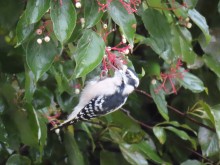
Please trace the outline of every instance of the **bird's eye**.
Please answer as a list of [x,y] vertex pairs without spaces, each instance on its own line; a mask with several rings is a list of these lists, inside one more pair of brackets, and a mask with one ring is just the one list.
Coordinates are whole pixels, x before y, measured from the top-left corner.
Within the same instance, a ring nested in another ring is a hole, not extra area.
[[125,72],[126,75],[130,75],[130,72],[128,71]]

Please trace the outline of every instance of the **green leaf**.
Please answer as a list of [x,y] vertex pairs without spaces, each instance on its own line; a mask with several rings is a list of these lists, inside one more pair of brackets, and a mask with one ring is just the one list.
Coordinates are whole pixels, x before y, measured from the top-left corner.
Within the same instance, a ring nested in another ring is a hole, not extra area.
[[[18,109],[20,110],[13,110],[9,112],[11,113],[7,115],[8,120],[4,120],[4,122],[7,132],[9,132],[11,136],[12,135],[13,135],[11,131],[10,130],[11,128],[9,127],[13,127],[14,128],[13,132],[16,131],[15,133],[16,133],[18,137],[15,138],[18,138],[19,138],[23,144],[33,147],[38,147],[38,127],[33,115],[29,114],[24,110]],[[11,137],[9,135],[9,143],[13,144],[10,141],[13,140],[10,138],[14,138],[14,137],[15,136]],[[14,140],[19,140],[17,139],[13,139]],[[32,125],[33,127],[33,128],[31,127]]]
[[219,159],[219,153],[220,151],[219,146],[219,142],[218,137],[216,133],[207,129],[203,127],[201,127],[199,128],[198,137],[198,141],[201,147],[203,156],[208,157],[212,157],[217,156]]
[[25,107],[27,112],[29,125],[30,126],[35,137],[37,137],[38,141],[40,141],[42,133],[38,118],[37,114],[35,110],[32,106],[31,104],[27,104],[23,107]]
[[210,30],[211,38],[210,42],[207,45],[206,39],[204,34],[201,34],[198,39],[200,45],[202,49],[205,53],[205,54],[210,56],[217,61],[220,62],[219,56],[220,48],[219,46],[220,42],[220,30],[219,28],[215,28]]
[[105,44],[102,38],[96,33],[91,30],[85,30],[77,45],[77,48],[75,56],[76,63],[76,67],[74,71],[74,76],[75,74],[76,78],[85,76],[86,75],[98,66],[101,62],[104,55],[105,49]]
[[78,102],[78,95],[70,95],[64,92],[62,95],[58,92],[56,94],[56,99],[60,107],[64,112],[68,112],[71,113],[74,106],[76,106]]
[[40,160],[39,159],[40,163],[42,160],[43,154],[45,151],[45,146],[47,141],[48,135],[47,137],[48,131],[47,126],[48,122],[42,114],[38,115],[37,115],[36,111],[34,111],[37,122],[38,128],[38,134],[41,134],[37,137],[39,137],[39,149],[40,155],[38,155],[38,156]]
[[150,35],[150,37],[148,41],[148,43],[155,52],[159,55],[165,60],[169,62],[172,61],[173,57],[172,53],[171,42],[172,37],[171,33],[170,26],[165,15],[162,15],[159,11],[149,8],[146,10],[145,10],[141,17],[142,17],[143,22],[145,27],[148,31]]
[[24,97],[26,102],[27,100],[27,103],[31,103],[33,98],[33,95],[36,89],[36,84],[34,80],[34,76],[33,72],[29,69],[27,65],[25,65],[25,95]]
[[73,81],[69,80],[72,75],[74,70],[73,69],[75,66],[71,59],[70,60],[63,63],[56,63],[52,66],[50,71],[51,71],[55,78],[57,83],[57,89],[59,93],[63,93],[65,91],[71,94],[73,93],[75,89],[74,88],[73,89],[74,85],[70,83],[73,83]]
[[202,163],[197,160],[188,160],[184,162],[179,165],[206,165]]
[[158,126],[167,125],[171,125],[175,127],[180,127],[178,128],[185,129],[191,131],[196,135],[197,135],[196,131],[194,131],[191,127],[186,124],[180,124],[179,122],[175,121],[164,121],[166,122],[162,122],[156,125]]
[[167,163],[163,161],[158,155],[153,147],[149,144],[148,143],[147,141],[142,141],[142,142],[137,144],[133,144],[133,147],[139,150],[150,159],[155,162],[156,162],[160,164],[162,164]]
[[123,157],[120,153],[105,151],[101,151],[100,156],[100,165],[129,165],[129,164]]
[[26,20],[28,24],[32,24],[38,22],[41,18],[46,12],[49,9],[49,5],[50,1],[46,0],[28,0],[27,5],[24,16],[25,16],[25,20]]
[[153,61],[152,61],[148,60],[150,61],[146,64],[146,70],[145,68],[147,75],[151,76],[155,76],[159,78],[160,76],[160,74],[161,72],[159,63],[157,63]]
[[157,9],[158,7],[158,10],[163,7],[164,7],[163,2],[162,4],[161,0],[147,0],[147,5],[148,3],[149,7],[156,8]]
[[184,72],[184,69],[182,68],[180,68],[180,73],[181,71],[183,74],[183,78],[181,79],[177,79],[182,86],[186,89],[188,89],[195,93],[199,93],[205,90],[206,88],[204,86],[203,82],[196,76],[188,72],[187,72],[183,73]]
[[171,126],[166,126],[168,127],[163,127],[166,129],[174,133],[178,136],[183,140],[187,140],[190,141],[194,149],[196,149],[196,141],[189,136],[185,131],[183,131]]
[[[168,121],[169,119],[167,105],[167,103],[165,99],[165,95],[163,90],[161,90],[156,93],[155,91],[158,87],[159,85],[152,85],[151,83],[150,88],[150,92],[152,97],[154,101],[155,102],[160,114],[162,115],[164,119]],[[158,84],[158,82],[156,83]]]
[[108,8],[108,12],[113,20],[120,28],[131,46],[133,46],[133,41],[135,33],[137,23],[135,17],[133,13],[129,13],[128,15],[128,12],[119,1],[113,1],[109,4]]
[[84,165],[84,162],[82,154],[80,151],[78,146],[75,140],[73,133],[69,130],[66,133],[65,131],[64,138],[64,143],[68,157],[68,164],[73,165]]
[[[6,132],[4,124],[3,125],[2,121],[0,117],[0,142],[5,143],[3,144],[7,144],[7,140],[8,136],[7,132]],[[0,103],[1,103],[1,102],[0,101]]]
[[88,126],[84,123],[81,124],[83,130],[87,133],[88,136],[91,141],[92,147],[92,151],[94,151],[96,146],[94,140],[93,135],[92,137],[92,133],[89,129]]
[[28,24],[28,20],[27,22],[25,15],[23,14],[20,19],[17,25],[16,29],[17,41],[17,45],[15,46],[18,46],[27,40],[29,36],[33,33],[35,28],[35,24]]
[[53,101],[53,96],[51,92],[48,88],[43,87],[41,88],[37,88],[37,89],[34,94],[34,98],[33,103],[32,101],[34,107],[37,109],[41,109],[45,107],[49,107]]
[[166,133],[163,127],[160,127],[156,126],[152,128],[154,129],[153,130],[154,134],[157,138],[161,144],[164,144],[166,140]]
[[103,17],[103,12],[101,11],[99,11],[99,7],[96,0],[89,0],[91,1],[86,1],[84,5],[85,5],[84,10],[85,26],[85,28],[90,28],[92,27],[101,20],[102,15]]
[[130,164],[135,165],[148,165],[148,163],[144,156],[142,156],[144,155],[138,152],[134,152],[136,151],[132,149],[132,145],[131,145],[124,143],[120,143],[119,146],[122,153],[124,157]]
[[[186,38],[185,35],[186,33],[191,35],[187,30],[186,32],[186,28],[181,28],[178,26],[172,26],[172,30],[173,36],[172,42],[173,50],[175,54],[180,56],[181,59],[189,64],[193,64],[195,60],[196,56],[196,55],[193,50],[191,43],[191,40],[188,40],[186,35]],[[191,37],[192,36],[188,37],[191,38]]]
[[209,33],[209,28],[206,21],[205,17],[204,17],[195,9],[189,9],[188,12],[189,16],[192,20],[201,30],[205,36],[206,40],[206,43],[209,43],[211,39],[211,37]]
[[63,44],[71,37],[71,33],[72,34],[76,24],[76,13],[75,9],[71,0],[62,0],[62,4],[61,6],[60,1],[57,1],[51,0],[50,6],[51,8],[51,20],[52,18],[54,32],[58,40]]
[[218,7],[218,11],[220,14],[220,2],[219,0]]
[[[6,109],[7,105],[6,107],[6,103],[4,99],[1,95],[1,91],[0,93],[0,115],[2,115]],[[0,89],[1,89],[1,88],[0,87]]]
[[14,155],[10,156],[6,163],[6,165],[31,165],[31,161],[28,157],[17,154],[12,154]]
[[211,108],[211,112],[214,118],[214,122],[216,131],[218,138],[218,142],[220,145],[220,105],[217,105]]
[[183,0],[183,1],[187,6],[189,8],[195,8],[196,4],[197,6],[198,0]]
[[52,40],[49,42],[44,42],[43,40],[42,44],[38,44],[37,41],[37,37],[36,37],[29,41],[29,42],[27,46],[26,53],[26,57],[27,63],[29,67],[34,74],[35,78],[35,81],[39,81],[38,80],[51,66],[53,62],[56,55],[59,55],[59,52],[57,47],[53,41]]
[[206,103],[202,101],[199,102],[199,103],[202,107],[203,109],[206,113],[209,119],[212,123],[214,125],[215,125],[215,121],[214,116],[213,116],[211,107]]
[[124,113],[121,111],[117,111],[113,113],[104,117],[108,118],[107,119],[108,123],[113,123],[119,126],[124,128],[125,129],[132,131],[136,131],[137,132],[141,131],[140,125],[136,123],[132,120]]
[[206,65],[219,77],[220,77],[220,62],[216,60],[211,56],[207,55],[205,55],[202,57]]

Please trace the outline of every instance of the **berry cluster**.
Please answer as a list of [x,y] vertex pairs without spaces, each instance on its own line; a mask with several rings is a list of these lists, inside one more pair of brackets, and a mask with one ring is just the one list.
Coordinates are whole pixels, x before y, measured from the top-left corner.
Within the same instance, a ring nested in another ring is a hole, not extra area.
[[50,34],[50,33],[46,31],[46,27],[49,22],[47,21],[45,22],[44,22],[42,26],[41,26],[35,31],[37,35],[41,36],[42,35],[45,33],[44,37],[38,38],[37,41],[38,44],[42,44],[43,41],[48,42],[50,42],[50,36],[49,38]]
[[[162,84],[158,86],[158,88],[154,91],[157,93],[161,90],[163,90],[168,93],[169,92],[167,88],[166,87],[166,86],[167,80],[168,82],[171,86],[172,90],[171,93],[173,93],[177,94],[177,90],[175,86],[174,80],[178,78],[179,79],[183,79],[184,77],[184,73],[189,71],[187,70],[180,70],[180,67],[183,65],[180,59],[178,59],[176,65],[170,68],[169,72],[165,73],[161,73],[160,75],[162,80]],[[156,81],[154,80],[153,79],[151,83],[154,85],[156,84]]]
[[[137,12],[137,5],[138,7],[141,3],[141,0],[131,0],[128,2],[127,2],[123,0],[119,0],[119,1],[127,11],[129,14]],[[106,4],[103,4],[97,0],[97,2],[99,6],[99,11],[103,11],[104,12],[109,6],[112,1],[113,0],[107,0]]]

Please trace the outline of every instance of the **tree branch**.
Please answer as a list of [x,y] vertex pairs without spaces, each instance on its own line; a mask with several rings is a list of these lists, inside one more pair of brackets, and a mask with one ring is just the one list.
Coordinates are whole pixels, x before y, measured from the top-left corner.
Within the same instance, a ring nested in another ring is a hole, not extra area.
[[119,108],[124,112],[125,112],[127,116],[135,122],[148,129],[151,129],[152,131],[152,126],[150,126],[136,119],[132,116],[130,115],[130,111],[127,110],[123,108]]
[[[188,117],[187,114],[182,112],[179,110],[169,105],[167,105],[168,108],[177,114],[184,117],[190,121],[198,125],[208,129],[214,132],[216,132],[215,129],[208,126],[200,122],[199,122],[193,118],[192,119],[189,115]],[[151,99],[153,99],[151,95],[148,93],[142,90],[136,89],[135,91],[146,96]]]

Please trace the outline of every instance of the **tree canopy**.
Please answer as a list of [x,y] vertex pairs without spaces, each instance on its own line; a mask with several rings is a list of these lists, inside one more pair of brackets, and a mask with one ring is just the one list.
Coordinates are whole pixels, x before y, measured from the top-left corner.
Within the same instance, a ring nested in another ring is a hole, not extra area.
[[[113,165],[139,165],[158,164],[169,165],[173,164],[190,165],[218,164],[220,159],[220,34],[220,2],[216,0],[209,1],[195,0],[10,0],[0,1],[0,164],[16,164],[20,165],[41,164],[64,164],[85,165],[90,164]],[[55,131],[50,129],[62,122],[78,103],[80,93],[85,85],[86,81],[94,77],[112,76],[117,62],[135,69],[140,80],[140,85],[129,97],[125,105],[116,112],[84,122],[80,122]]]

